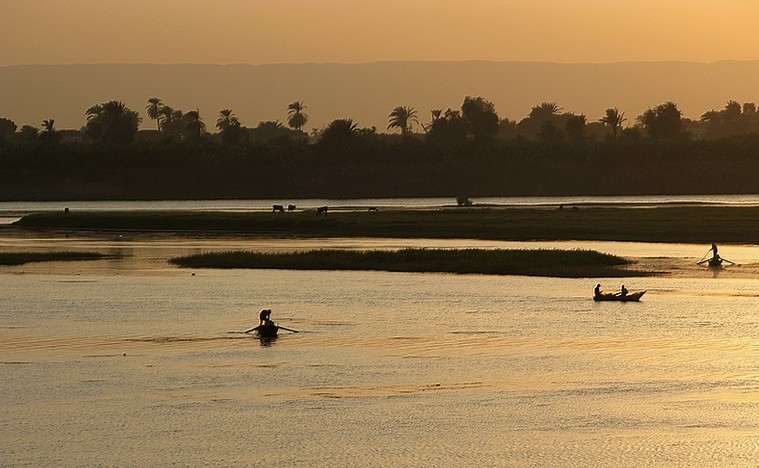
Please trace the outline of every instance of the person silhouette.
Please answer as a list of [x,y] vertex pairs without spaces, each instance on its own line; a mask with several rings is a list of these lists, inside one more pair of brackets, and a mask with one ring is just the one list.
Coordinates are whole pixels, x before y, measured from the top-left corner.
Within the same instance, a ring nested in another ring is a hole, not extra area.
[[270,321],[271,309],[262,309],[259,315],[259,319],[260,319],[259,325],[264,325],[265,323]]

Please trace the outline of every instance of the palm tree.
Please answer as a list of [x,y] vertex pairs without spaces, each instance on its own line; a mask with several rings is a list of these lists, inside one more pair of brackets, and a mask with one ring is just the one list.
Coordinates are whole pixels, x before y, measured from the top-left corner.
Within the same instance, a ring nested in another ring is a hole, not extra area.
[[605,112],[607,113],[603,118],[599,119],[600,122],[610,127],[612,130],[613,137],[616,138],[618,130],[621,129],[622,123],[627,120],[624,116],[624,113],[620,113],[616,107],[614,108],[608,108]]
[[347,145],[353,139],[357,132],[357,124],[351,119],[337,119],[332,121],[322,133],[319,142],[320,145],[328,147],[338,147]]
[[205,131],[206,127],[199,115],[199,110],[196,109],[195,111],[190,111],[184,114],[181,118],[185,121],[184,130],[187,137],[194,139],[200,139],[201,133]]
[[414,123],[419,124],[416,116],[416,112],[413,107],[397,106],[393,110],[389,115],[389,120],[388,129],[397,128],[401,130],[401,134],[405,136],[412,128],[411,124]]
[[549,120],[553,117],[559,114],[562,108],[558,106],[556,102],[543,102],[537,106],[532,107],[529,117],[536,120],[541,121]]
[[120,101],[113,100],[105,103],[98,104],[90,107],[86,112],[87,118],[86,132],[94,141],[101,141],[109,143],[128,143],[133,141],[138,129],[141,119],[137,112],[128,109],[124,103]]
[[38,139],[44,143],[55,143],[59,141],[61,137],[54,127],[54,119],[48,119],[42,121],[42,125],[43,131],[39,133]]
[[159,128],[163,128],[164,124],[168,123],[181,118],[181,111],[175,111],[171,106],[163,105],[159,110],[159,114],[157,118],[159,119]]
[[239,126],[240,124],[239,119],[235,116],[233,114],[231,109],[224,109],[219,111],[219,116],[216,121],[216,126],[219,130],[223,132],[228,128],[232,126]]
[[160,132],[161,128],[161,122],[160,118],[163,105],[160,98],[153,97],[147,100],[149,104],[146,107],[147,114],[150,119],[156,120],[157,124],[157,128]]
[[287,122],[290,127],[298,131],[305,125],[308,120],[308,115],[302,112],[306,107],[301,101],[296,101],[288,105],[288,117]]
[[56,131],[54,127],[54,119],[46,119],[48,120],[43,120],[42,123],[43,131],[46,133],[53,133]]

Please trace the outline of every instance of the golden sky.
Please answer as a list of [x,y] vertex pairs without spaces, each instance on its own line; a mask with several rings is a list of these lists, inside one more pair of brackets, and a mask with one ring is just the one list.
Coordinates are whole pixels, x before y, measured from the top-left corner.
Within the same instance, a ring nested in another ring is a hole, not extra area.
[[0,66],[30,64],[105,63],[241,63],[368,62],[390,60],[467,60],[581,62],[658,61],[670,60],[708,62],[726,59],[759,60],[759,1],[755,0],[0,0]]

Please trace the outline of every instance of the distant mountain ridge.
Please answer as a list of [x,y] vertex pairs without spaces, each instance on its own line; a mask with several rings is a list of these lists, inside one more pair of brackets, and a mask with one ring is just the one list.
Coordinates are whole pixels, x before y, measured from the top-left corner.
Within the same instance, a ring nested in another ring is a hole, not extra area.
[[305,102],[309,121],[303,129],[320,128],[336,118],[351,118],[361,127],[377,126],[378,131],[386,131],[388,114],[396,105],[411,106],[417,110],[420,122],[429,122],[431,109],[459,108],[465,96],[480,96],[493,102],[500,117],[518,120],[526,116],[532,107],[544,101],[556,102],[564,111],[585,114],[590,122],[599,119],[607,107],[618,107],[631,122],[646,109],[668,101],[674,101],[687,117],[696,119],[707,110],[722,108],[731,98],[741,103],[759,101],[759,61],[724,61],[709,63],[679,62],[625,62],[600,64],[582,63],[574,64],[535,62],[490,62],[480,61],[446,62],[376,62],[355,64],[321,63],[255,65],[180,65],[122,64],[25,65],[0,67],[0,117],[11,118],[19,127],[25,124],[39,126],[43,119],[55,119],[57,129],[79,128],[85,124],[84,111],[92,105],[114,99],[120,100],[143,117],[142,128],[155,128],[155,123],[146,117],[145,108],[149,97],[159,97],[167,105],[185,111],[198,109],[208,128],[212,130],[220,109],[231,108],[245,126],[253,127],[265,119],[286,122],[286,105],[297,100]]

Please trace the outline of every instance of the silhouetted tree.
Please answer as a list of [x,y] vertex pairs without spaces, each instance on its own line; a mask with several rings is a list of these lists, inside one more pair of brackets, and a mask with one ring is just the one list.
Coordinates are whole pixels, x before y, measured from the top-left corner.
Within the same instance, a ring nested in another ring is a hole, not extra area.
[[296,101],[289,104],[287,108],[288,110],[288,115],[287,122],[290,127],[298,131],[306,124],[308,120],[308,116],[302,111],[307,107],[300,101]]
[[558,116],[562,109],[557,103],[553,102],[543,102],[538,105],[532,107],[529,117],[530,118],[541,123],[553,119],[553,117]]
[[468,133],[477,141],[488,141],[494,139],[499,130],[499,119],[492,102],[486,100],[481,97],[474,98],[466,96],[461,108],[462,116],[467,125]]
[[416,110],[412,107],[398,106],[393,109],[389,115],[389,120],[388,129],[397,128],[401,130],[401,134],[404,136],[412,130],[412,123],[416,123],[418,126],[418,121],[416,115]]
[[624,116],[624,113],[620,113],[618,109],[615,107],[606,109],[604,118],[598,120],[611,129],[613,138],[617,138],[618,131],[622,128],[622,123],[627,120]]
[[318,143],[321,146],[334,148],[346,146],[353,141],[357,133],[357,124],[351,119],[337,119],[332,121],[322,133]]
[[39,135],[40,131],[39,129],[33,126],[29,125],[23,125],[19,131],[19,136],[22,141],[31,142],[37,140]]
[[56,143],[60,141],[61,137],[57,130],[54,127],[54,119],[48,119],[42,121],[42,132],[38,136],[38,140],[44,143]]
[[567,117],[566,124],[566,129],[567,133],[571,139],[578,139],[582,137],[585,128],[587,124],[586,116],[581,114],[577,115],[572,114]]
[[233,114],[231,109],[224,109],[219,111],[219,116],[216,121],[216,127],[222,132],[231,126],[235,126],[239,127],[240,125],[239,119]]
[[161,131],[161,120],[160,118],[163,105],[160,98],[154,97],[149,99],[148,100],[148,104],[146,107],[146,111],[149,118],[156,121],[158,130]]
[[159,119],[161,127],[161,131],[169,138],[180,138],[182,134],[184,123],[182,119],[182,111],[173,109],[172,107],[165,105],[161,107],[160,112]]
[[241,136],[241,126],[238,118],[233,114],[231,109],[224,109],[219,112],[219,116],[216,121],[216,126],[220,131],[222,143],[226,145],[233,145],[239,143]]
[[708,138],[717,138],[737,135],[759,131],[759,119],[757,118],[756,107],[754,103],[748,102],[741,105],[737,101],[729,100],[723,110],[719,111],[712,110],[705,113],[700,117],[700,122],[704,129],[704,136]]
[[203,132],[205,132],[206,126],[199,114],[199,110],[197,110],[187,112],[181,117],[184,124],[182,135],[189,140],[199,140]]
[[302,141],[308,138],[300,131],[285,127],[280,121],[276,120],[274,121],[262,121],[254,128],[245,130],[246,139],[252,142],[277,146],[285,145],[294,140],[298,140]]
[[6,118],[0,118],[0,138],[6,137],[11,135],[16,132],[17,127],[15,123],[11,120]]
[[650,137],[654,139],[668,139],[677,138],[683,136],[683,129],[682,116],[681,112],[673,102],[669,101],[668,102],[646,110],[638,119]]
[[85,127],[85,133],[94,141],[101,141],[107,143],[128,143],[133,141],[138,129],[141,119],[137,113],[127,108],[123,102],[114,100],[99,104],[90,107],[86,112],[88,122]]
[[433,119],[428,128],[426,139],[429,142],[444,145],[460,145],[466,141],[468,127],[466,122],[458,111],[448,108],[442,116],[437,112],[433,112]]
[[[532,138],[545,139],[545,131],[544,127],[546,122],[552,123],[558,133],[561,129],[566,127],[566,119],[570,114],[559,115],[562,109],[554,102],[543,102],[538,105],[532,107],[529,115],[520,121],[517,125],[517,133],[522,136]],[[555,134],[550,138],[555,138]]]

